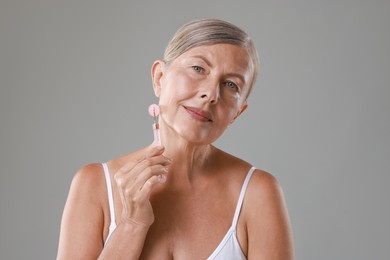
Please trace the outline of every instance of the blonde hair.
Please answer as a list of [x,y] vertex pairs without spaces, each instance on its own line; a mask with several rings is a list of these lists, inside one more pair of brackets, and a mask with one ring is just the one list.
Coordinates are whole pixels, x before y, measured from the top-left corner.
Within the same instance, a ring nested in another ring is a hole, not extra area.
[[187,51],[195,47],[219,43],[226,43],[236,45],[245,48],[247,51],[252,64],[253,71],[251,80],[249,83],[249,89],[248,96],[257,78],[259,71],[259,66],[260,68],[258,53],[253,42],[246,32],[231,23],[222,20],[210,18],[212,19],[207,19],[195,20],[187,23],[178,29],[166,47],[164,55],[164,62],[168,64]]

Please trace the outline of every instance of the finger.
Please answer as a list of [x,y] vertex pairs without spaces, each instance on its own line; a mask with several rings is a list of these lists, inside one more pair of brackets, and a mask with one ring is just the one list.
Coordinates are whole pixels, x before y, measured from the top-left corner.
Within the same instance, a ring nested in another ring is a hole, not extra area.
[[166,176],[162,174],[160,175],[155,175],[148,179],[144,184],[139,192],[139,197],[141,201],[149,200],[151,192],[156,185],[166,182]]
[[150,145],[147,149],[146,153],[139,158],[138,161],[141,161],[147,158],[149,158],[160,155],[164,152],[165,148],[164,146],[160,145],[158,146]]
[[163,175],[164,175],[168,172],[168,168],[166,166],[158,165],[154,165],[143,170],[138,176],[135,180],[133,185],[135,189],[142,189],[143,185],[151,178],[154,176]]
[[164,150],[164,147],[162,146],[158,146],[156,147],[149,147],[147,152],[139,158],[136,161],[136,162],[131,161],[122,166],[118,171],[117,174],[122,175],[122,174],[126,174],[134,169],[134,167],[136,167],[138,163],[140,163],[149,158],[153,158],[154,157],[162,154]]
[[131,170],[128,175],[129,175],[130,179],[132,175],[134,178],[138,178],[138,177],[141,173],[142,172],[149,168],[153,167],[154,166],[167,166],[171,164],[172,162],[171,160],[161,155],[159,156],[153,157],[144,159],[144,160],[136,164]]
[[137,164],[132,168],[130,172],[125,172],[123,171],[119,174],[114,177],[118,184],[119,182],[121,187],[133,187],[138,191],[145,181],[153,175],[165,173],[168,171],[162,168],[166,167],[171,164],[171,160],[163,156],[158,156],[156,157],[148,158]]

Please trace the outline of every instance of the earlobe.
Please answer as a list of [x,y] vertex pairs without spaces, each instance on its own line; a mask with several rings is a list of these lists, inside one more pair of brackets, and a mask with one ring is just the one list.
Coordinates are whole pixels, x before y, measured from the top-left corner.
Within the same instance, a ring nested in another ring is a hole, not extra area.
[[159,98],[160,97],[161,87],[161,79],[163,75],[163,67],[165,63],[161,60],[156,60],[153,64],[151,70],[151,74],[154,92],[156,96],[157,97]]

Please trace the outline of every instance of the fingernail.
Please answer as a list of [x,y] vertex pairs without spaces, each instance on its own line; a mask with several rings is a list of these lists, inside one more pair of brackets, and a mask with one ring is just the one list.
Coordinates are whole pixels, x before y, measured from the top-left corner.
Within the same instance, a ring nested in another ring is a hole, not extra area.
[[161,183],[165,183],[166,181],[166,177],[163,175],[159,175],[159,182]]
[[169,172],[168,171],[168,169],[169,168],[166,167],[162,168],[162,171],[165,173]]
[[163,150],[164,148],[164,146],[160,145],[156,146],[156,149],[159,150]]
[[172,162],[172,159],[169,158],[164,156],[165,160],[170,163]]

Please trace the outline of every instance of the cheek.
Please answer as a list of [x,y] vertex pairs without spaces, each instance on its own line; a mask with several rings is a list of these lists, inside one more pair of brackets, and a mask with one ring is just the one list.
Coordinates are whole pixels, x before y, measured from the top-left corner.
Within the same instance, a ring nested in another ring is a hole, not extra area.
[[239,104],[241,99],[241,95],[239,93],[235,92],[236,93],[229,93],[229,95],[226,99],[227,101],[225,102],[229,103],[229,107],[233,108],[237,108]]
[[226,95],[226,97],[221,100],[221,105],[219,109],[219,113],[227,120],[230,120],[235,117],[238,112],[240,109],[241,99],[241,95],[238,93],[233,93],[235,94],[229,93],[231,94]]
[[240,101],[241,97],[242,96],[238,93],[234,93],[232,96],[232,99],[237,102]]
[[162,82],[159,100],[159,104],[161,111],[161,116],[164,117],[171,114],[174,115],[177,111],[178,105],[180,101],[186,99],[188,95],[185,90],[186,82],[182,77],[173,76],[165,77]]
[[189,77],[182,73],[174,73],[176,74],[171,74],[169,75],[163,80],[161,88],[160,102],[166,103],[165,102],[171,103],[174,101],[179,101],[186,98],[190,97],[193,93],[192,94],[194,88],[192,86],[193,82]]

